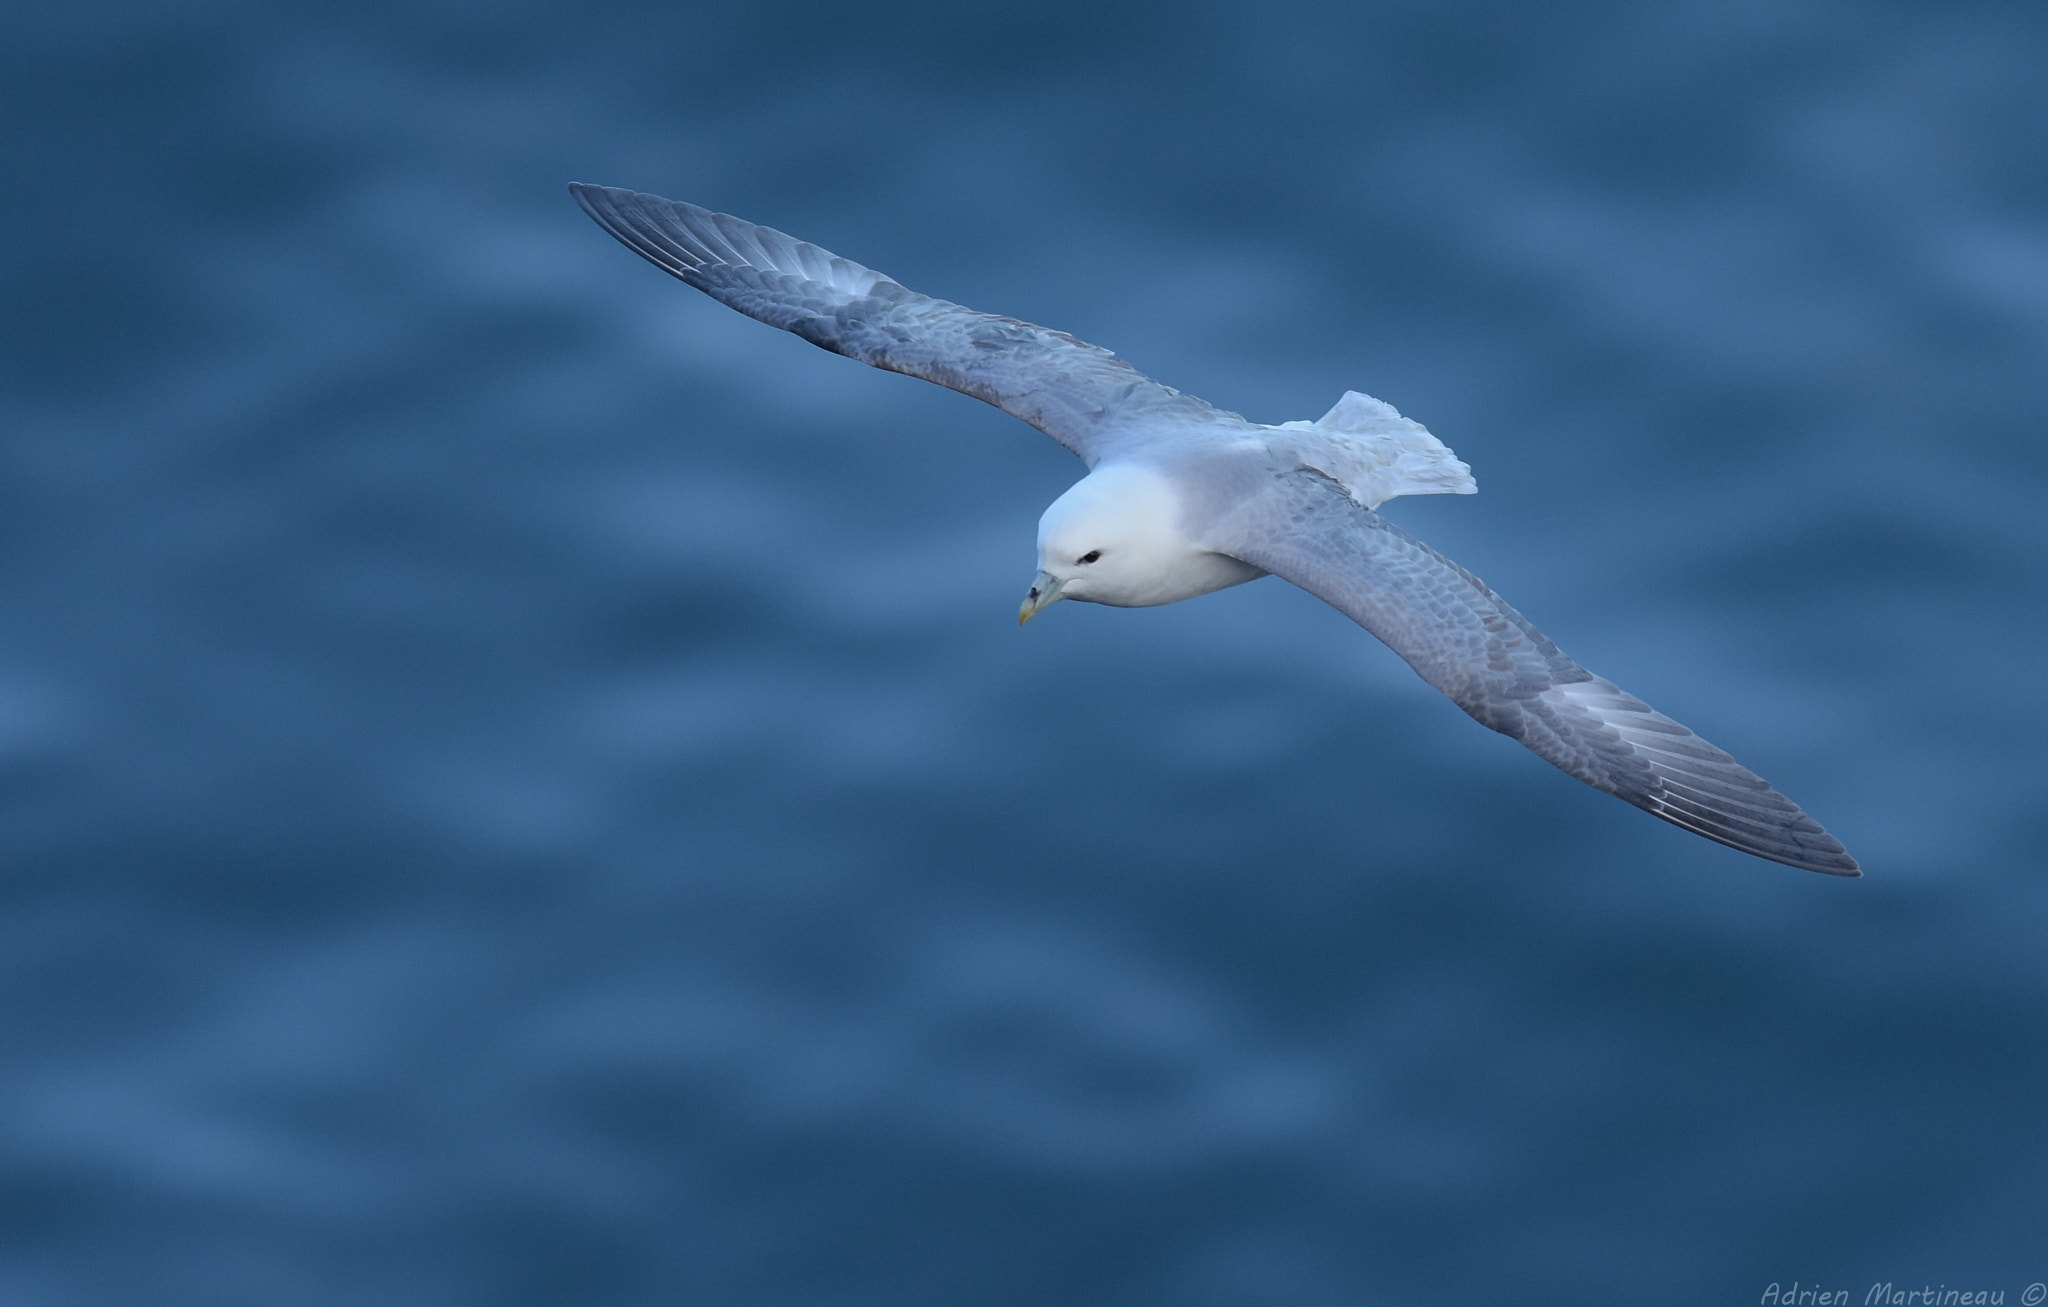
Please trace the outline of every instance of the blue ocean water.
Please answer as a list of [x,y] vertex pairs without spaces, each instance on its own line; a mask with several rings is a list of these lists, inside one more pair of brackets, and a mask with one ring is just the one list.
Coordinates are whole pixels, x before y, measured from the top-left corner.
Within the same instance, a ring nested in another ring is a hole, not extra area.
[[[2048,691],[2048,76],[2048,15],[2032,4],[1094,5],[249,4],[33,6],[0,45],[0,294],[0,1304],[1300,1304],[1757,1300],[1773,1285],[2002,1290],[2048,1279]],[[1060,606],[1018,631],[1037,515],[1081,470],[1049,440],[966,398],[834,358],[710,303],[622,251],[569,202],[571,179],[656,190],[784,228],[940,296],[1074,331],[1178,386],[1264,421],[1316,416],[1352,387],[1422,419],[1476,469],[1480,497],[1396,503],[1389,514],[1484,577],[1575,655],[1736,753],[1814,813],[1864,861],[1858,883],[1790,871],[1702,842],[1578,785],[1469,721],[1345,618],[1273,580],[1159,611]]]

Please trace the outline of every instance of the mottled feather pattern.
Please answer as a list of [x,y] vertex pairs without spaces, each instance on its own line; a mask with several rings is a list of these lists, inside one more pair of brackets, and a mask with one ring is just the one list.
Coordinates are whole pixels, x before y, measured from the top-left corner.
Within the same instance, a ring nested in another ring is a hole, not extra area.
[[870,269],[777,231],[697,206],[631,191],[578,184],[570,188],[586,212],[623,243],[680,279],[734,309],[827,349],[881,369],[912,375],[968,394],[1029,422],[1094,465],[1122,441],[1142,440],[1146,422],[1166,415],[1197,425],[1237,419],[1152,380],[1110,352],[1060,332],[921,295]]
[[1350,497],[1341,485],[1311,469],[1276,469],[1271,491],[1252,500],[1223,528],[1218,548],[1300,586],[1353,617],[1480,723],[1519,742],[1572,776],[1695,833],[1759,856],[1806,869],[1851,876],[1858,870],[1843,846],[1783,795],[1693,732],[1576,663],[1475,576]]

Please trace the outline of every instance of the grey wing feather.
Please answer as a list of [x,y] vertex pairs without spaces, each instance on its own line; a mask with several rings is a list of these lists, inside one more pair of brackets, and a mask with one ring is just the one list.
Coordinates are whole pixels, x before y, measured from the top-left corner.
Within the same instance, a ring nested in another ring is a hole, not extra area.
[[1387,644],[1423,677],[1482,724],[1512,738],[1583,782],[1707,838],[1794,867],[1848,876],[1861,873],[1844,846],[1778,791],[1692,731],[1576,663],[1476,577],[1346,495],[1342,488],[1320,474],[1305,470],[1283,475],[1274,496],[1261,496],[1217,543],[1224,551],[1288,580],[1334,605]]
[[1215,413],[1207,403],[1154,382],[1110,352],[1053,330],[917,294],[879,273],[783,233],[693,205],[622,189],[575,184],[569,190],[589,215],[621,242],[678,278],[729,307],[837,353],[882,369],[912,375],[971,395],[1029,422],[1092,463],[1137,420],[1168,411],[1195,418]]

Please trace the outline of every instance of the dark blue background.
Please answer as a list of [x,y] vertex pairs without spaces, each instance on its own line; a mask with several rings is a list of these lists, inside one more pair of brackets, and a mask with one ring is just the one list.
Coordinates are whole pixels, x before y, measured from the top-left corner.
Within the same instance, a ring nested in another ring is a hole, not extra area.
[[[2036,3],[799,6],[180,3],[31,8],[0,45],[4,420],[0,496],[0,1303],[15,1304],[1294,1304],[1756,1300],[1770,1282],[2020,1289],[2048,1276],[2048,806],[2043,784],[2048,368],[2048,19]],[[621,250],[570,203],[570,179],[653,189],[785,228],[938,295],[1075,331],[1178,386],[1267,422],[1314,416],[1357,387],[1423,420],[1476,468],[1480,498],[1398,502],[1392,515],[1478,572],[1582,660],[1739,754],[1842,836],[1870,873],[1851,883],[1745,859],[1583,788],[1470,722],[1337,613],[1271,580],[1162,611],[1063,606],[1017,631],[1037,515],[1081,468],[1042,436],[965,398],[833,358],[700,298]]]

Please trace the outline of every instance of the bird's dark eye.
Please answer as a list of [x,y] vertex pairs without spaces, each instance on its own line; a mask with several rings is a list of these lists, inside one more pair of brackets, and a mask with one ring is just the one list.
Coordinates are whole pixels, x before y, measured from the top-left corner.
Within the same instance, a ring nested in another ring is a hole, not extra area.
[[1100,550],[1091,550],[1079,559],[1078,563],[1083,565],[1095,563],[1102,555]]

